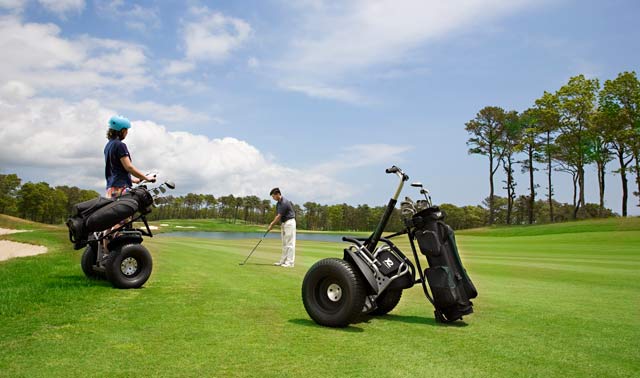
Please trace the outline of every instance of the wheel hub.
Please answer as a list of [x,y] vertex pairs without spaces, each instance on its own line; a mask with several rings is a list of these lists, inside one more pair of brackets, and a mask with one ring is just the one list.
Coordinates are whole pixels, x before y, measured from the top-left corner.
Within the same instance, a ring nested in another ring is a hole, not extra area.
[[333,283],[328,286],[327,291],[327,297],[333,302],[337,302],[341,299],[342,295],[342,288],[338,285],[334,283]]
[[130,276],[136,273],[138,269],[138,264],[137,260],[132,257],[126,257],[122,262],[120,266],[121,271],[124,275],[129,276]]

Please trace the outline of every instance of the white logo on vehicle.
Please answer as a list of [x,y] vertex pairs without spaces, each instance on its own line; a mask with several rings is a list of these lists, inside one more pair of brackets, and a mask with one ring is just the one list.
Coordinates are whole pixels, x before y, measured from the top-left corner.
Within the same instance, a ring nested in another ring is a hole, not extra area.
[[394,264],[394,262],[389,258],[388,258],[382,262],[389,268],[391,268]]

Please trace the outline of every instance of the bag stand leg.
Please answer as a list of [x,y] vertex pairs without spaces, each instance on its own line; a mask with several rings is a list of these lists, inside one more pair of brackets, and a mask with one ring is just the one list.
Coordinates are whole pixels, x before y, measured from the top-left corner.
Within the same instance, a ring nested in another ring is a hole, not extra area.
[[[429,293],[426,282],[426,277],[424,276],[416,249],[413,239],[413,233],[409,232],[409,239],[412,250],[416,263],[420,277],[420,282],[422,285],[425,295],[428,300],[435,308],[435,304],[433,299]],[[436,309],[436,313],[439,313],[441,318],[442,314]],[[436,319],[438,319],[438,315],[436,314]]]

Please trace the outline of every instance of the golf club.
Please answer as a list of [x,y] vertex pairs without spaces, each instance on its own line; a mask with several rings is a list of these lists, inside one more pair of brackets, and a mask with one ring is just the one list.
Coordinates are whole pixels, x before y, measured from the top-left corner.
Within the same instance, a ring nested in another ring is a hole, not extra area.
[[250,253],[243,262],[238,265],[244,265],[251,256],[258,246],[263,240],[266,236],[268,234],[269,230],[268,229],[262,237],[261,237],[259,241],[256,245],[251,251]]
[[423,184],[420,182],[414,182],[410,185],[413,187],[421,188],[420,189],[420,193],[424,195],[425,199],[426,200],[429,207],[433,206],[432,205],[431,199],[428,190],[424,188]]
[[423,188],[423,189],[420,190],[420,193],[424,195],[428,205],[430,208],[432,205],[432,203],[429,191],[428,190]]

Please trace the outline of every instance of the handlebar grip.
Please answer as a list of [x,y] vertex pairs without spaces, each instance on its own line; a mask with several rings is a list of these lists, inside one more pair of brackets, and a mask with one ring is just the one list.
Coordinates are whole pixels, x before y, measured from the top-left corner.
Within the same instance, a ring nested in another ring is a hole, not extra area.
[[342,239],[342,240],[346,242],[350,242],[355,244],[359,246],[362,246],[362,243],[356,238],[343,236]]
[[384,171],[388,174],[397,173],[399,170],[399,168],[394,165],[394,166],[390,167],[392,168],[388,168]]

